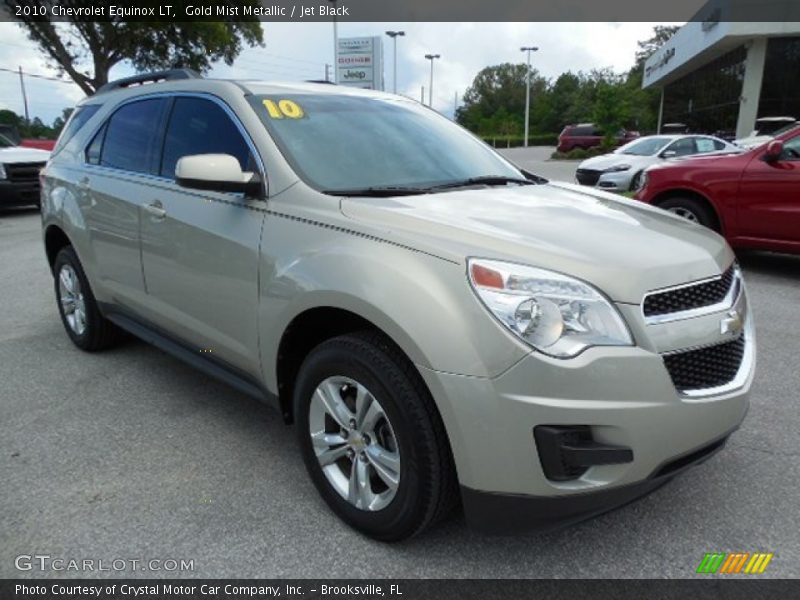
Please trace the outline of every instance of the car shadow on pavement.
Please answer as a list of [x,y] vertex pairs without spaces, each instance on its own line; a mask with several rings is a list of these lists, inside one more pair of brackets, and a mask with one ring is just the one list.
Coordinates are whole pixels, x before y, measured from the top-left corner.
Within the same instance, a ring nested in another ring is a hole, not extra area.
[[800,280],[800,255],[794,255],[757,251],[742,251],[737,254],[740,264],[746,271],[773,276],[787,277]]
[[40,208],[33,206],[29,207],[12,207],[0,208],[0,219],[25,217],[40,212]]

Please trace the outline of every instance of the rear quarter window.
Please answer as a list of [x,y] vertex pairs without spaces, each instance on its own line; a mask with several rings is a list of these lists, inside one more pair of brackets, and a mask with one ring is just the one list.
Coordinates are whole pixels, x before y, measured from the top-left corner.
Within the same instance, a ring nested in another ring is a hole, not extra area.
[[79,106],[74,110],[62,131],[53,149],[53,153],[57,152],[73,138],[77,133],[91,118],[99,109],[102,105],[96,104],[91,105],[85,105]]

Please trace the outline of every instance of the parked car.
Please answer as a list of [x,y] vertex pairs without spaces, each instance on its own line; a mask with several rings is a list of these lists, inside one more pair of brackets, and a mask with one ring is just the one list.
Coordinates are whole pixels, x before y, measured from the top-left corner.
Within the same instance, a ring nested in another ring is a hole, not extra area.
[[51,153],[35,149],[25,148],[16,145],[0,133],[0,208],[16,206],[34,206],[40,203],[40,186],[39,175]]
[[10,142],[12,145],[43,150],[51,152],[55,145],[55,140],[42,139],[38,138],[34,139],[23,139],[15,125],[0,124],[0,136],[5,138],[6,142]]
[[43,237],[65,334],[83,351],[98,351],[115,343],[122,328],[277,408],[295,427],[309,477],[332,510],[348,524],[375,538],[395,541],[418,533],[448,513],[460,497],[469,523],[486,530],[507,532],[574,522],[634,499],[718,451],[746,415],[756,347],[742,275],[725,240],[708,230],[641,203],[570,184],[552,183],[520,170],[448,119],[412,100],[375,91],[311,83],[286,84],[204,79],[184,71],[133,77],[106,85],[79,105],[43,174]]
[[[565,127],[559,136],[557,151],[565,153],[575,149],[588,149],[600,146],[604,137],[603,133],[595,126],[591,123],[585,124],[569,125]],[[624,144],[639,137],[639,132],[622,130],[617,137],[619,145]]]
[[646,168],[668,159],[699,154],[727,152],[741,152],[740,148],[716,137],[697,135],[658,135],[642,137],[619,148],[608,154],[587,159],[580,164],[576,172],[576,179],[581,185],[594,186],[610,191],[623,192],[637,189],[642,174]]
[[660,129],[659,134],[666,135],[673,135],[686,134],[690,133],[688,124],[682,123],[667,123],[662,125]]
[[665,209],[722,233],[733,247],[754,248],[787,252],[800,252],[800,127],[796,126],[767,144],[742,153],[722,156],[697,157],[671,163],[665,163],[648,169],[642,179],[642,185],[636,196],[640,200]]
[[756,120],[756,128],[748,137],[736,140],[736,144],[744,148],[751,149],[765,144],[780,135],[792,129],[800,124],[794,117],[767,117]]
[[28,139],[22,139],[20,143],[20,147],[32,148],[46,151],[51,152],[54,148],[57,140],[41,139],[34,139],[30,138]]

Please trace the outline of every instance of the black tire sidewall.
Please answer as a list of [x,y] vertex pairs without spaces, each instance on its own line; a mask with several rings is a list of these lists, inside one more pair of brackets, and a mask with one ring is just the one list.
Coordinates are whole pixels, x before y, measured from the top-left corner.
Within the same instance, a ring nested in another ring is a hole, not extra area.
[[[384,354],[382,358],[387,364],[375,365],[338,339],[323,344],[311,353],[300,369],[295,388],[295,411],[297,432],[305,464],[314,483],[325,501],[339,517],[355,528],[373,537],[390,541],[406,537],[414,531],[424,509],[420,496],[420,475],[417,445],[412,427],[403,408],[403,402],[409,402],[417,392],[398,366],[393,364],[392,359]],[[396,495],[388,506],[379,511],[365,511],[354,507],[330,485],[317,460],[309,434],[309,409],[312,396],[319,383],[331,376],[346,376],[358,382],[368,389],[381,405],[391,424],[400,451],[401,463],[400,481]],[[398,386],[389,385],[389,380],[402,383]]]

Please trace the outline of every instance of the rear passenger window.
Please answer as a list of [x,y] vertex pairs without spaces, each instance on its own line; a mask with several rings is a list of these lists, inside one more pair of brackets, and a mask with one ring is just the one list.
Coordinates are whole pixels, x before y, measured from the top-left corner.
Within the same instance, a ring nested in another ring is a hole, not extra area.
[[150,99],[128,103],[117,110],[108,121],[100,152],[99,165],[133,172],[150,172],[153,159],[155,157],[165,99]]
[[239,130],[225,111],[214,102],[200,98],[179,98],[175,100],[167,129],[160,171],[161,176],[174,178],[177,161],[182,157],[189,155],[217,153],[232,155],[238,160],[242,169],[247,171],[252,169],[249,147]]
[[697,153],[706,153],[713,152],[722,148],[718,148],[715,141],[711,139],[707,138],[696,138]]

